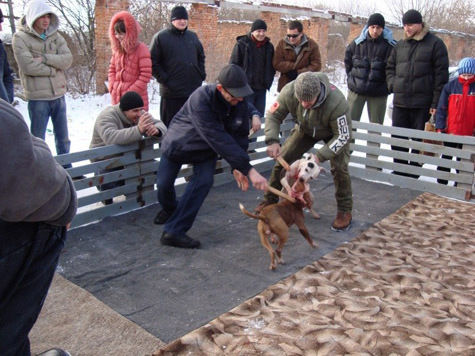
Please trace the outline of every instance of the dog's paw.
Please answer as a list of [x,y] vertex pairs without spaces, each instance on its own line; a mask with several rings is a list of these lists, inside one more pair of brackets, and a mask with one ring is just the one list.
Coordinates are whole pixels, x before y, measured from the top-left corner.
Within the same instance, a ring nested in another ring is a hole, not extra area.
[[[278,243],[278,239],[277,239],[275,234],[271,234],[270,236],[270,240],[272,244],[276,244]],[[270,232],[269,233],[270,235]]]

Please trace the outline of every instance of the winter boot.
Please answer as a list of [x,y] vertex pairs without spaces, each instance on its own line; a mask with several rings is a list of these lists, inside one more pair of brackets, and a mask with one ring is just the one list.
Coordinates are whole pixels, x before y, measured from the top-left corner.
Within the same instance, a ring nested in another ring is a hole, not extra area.
[[334,231],[345,231],[349,229],[351,225],[352,217],[352,216],[351,212],[344,212],[338,211],[335,219],[332,224],[331,229]]

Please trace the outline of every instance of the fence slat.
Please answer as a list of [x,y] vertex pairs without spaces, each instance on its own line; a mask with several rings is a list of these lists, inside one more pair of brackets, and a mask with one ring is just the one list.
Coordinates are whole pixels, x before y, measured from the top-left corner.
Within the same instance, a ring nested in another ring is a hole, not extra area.
[[[385,182],[407,188],[430,192],[458,199],[473,200],[474,184],[475,138],[425,132],[353,121],[355,143],[351,144],[352,153],[349,168],[352,176],[381,182]],[[74,181],[78,196],[78,213],[72,223],[73,227],[96,221],[108,216],[127,212],[157,202],[155,182],[161,153],[156,140],[147,139],[138,143],[126,146],[112,145],[55,157],[60,164],[75,164],[68,171],[71,176],[86,175],[86,178]],[[249,150],[256,150],[249,155],[251,162],[259,172],[267,171],[273,167],[275,161],[268,157],[265,149],[264,134],[262,129],[252,135],[257,141],[250,143]],[[214,182],[215,186],[227,183],[233,180],[229,164],[223,160],[218,160]],[[411,140],[393,137],[393,135],[405,136],[418,139],[429,138],[464,144],[462,149],[452,148]],[[182,165],[176,184],[177,194],[181,195],[193,170],[191,165]],[[281,142],[282,144],[296,124],[287,118],[281,126]],[[97,185],[124,179],[125,185],[101,192],[96,189]],[[391,145],[412,149],[434,152],[435,156],[427,156],[417,153],[392,150]],[[416,179],[390,174],[393,170],[420,175],[421,179]],[[393,163],[395,158],[419,163],[422,167]],[[438,184],[436,179],[443,179],[457,183],[457,187]],[[124,167],[119,170],[101,174],[97,172],[114,167]],[[440,157],[442,153],[456,157],[461,160],[447,160]],[[115,199],[113,204],[104,206],[99,202],[111,198]],[[436,166],[451,168],[452,172],[436,171]],[[321,148],[323,142],[318,142],[311,151]],[[104,157],[110,157],[103,160],[95,161]]]

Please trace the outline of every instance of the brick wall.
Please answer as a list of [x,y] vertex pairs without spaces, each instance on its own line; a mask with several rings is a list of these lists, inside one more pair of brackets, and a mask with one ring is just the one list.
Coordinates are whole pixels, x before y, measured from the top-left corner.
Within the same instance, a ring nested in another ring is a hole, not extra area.
[[[203,3],[192,3],[189,13],[190,21],[189,25],[190,29],[196,32],[202,43],[205,51],[206,59],[207,82],[214,82],[220,69],[228,62],[237,36],[247,33],[250,28],[251,22],[219,21],[220,6]],[[310,9],[282,6],[270,7],[254,6],[253,9],[260,11],[260,17],[266,22],[268,27],[267,33],[275,47],[281,38],[286,34],[287,22],[294,18],[300,20],[304,27],[304,32],[318,43],[324,68],[328,57],[327,47],[328,45],[330,21],[337,21]],[[113,14],[121,10],[128,9],[129,5],[129,0],[96,0],[96,93],[101,94],[107,91],[103,84],[107,79],[107,73],[111,53],[108,35],[108,28],[110,20]],[[453,63],[466,56],[472,56],[475,51],[475,36],[465,35],[467,36],[441,32],[436,34],[443,39],[448,48],[450,58]],[[346,40],[347,44],[359,35],[367,19],[350,17],[344,21],[351,21],[349,34]],[[402,38],[403,34],[401,28],[391,27],[396,40]],[[332,15],[340,21],[346,17]],[[237,6],[251,6],[238,4]],[[286,11],[282,11],[284,7]]]

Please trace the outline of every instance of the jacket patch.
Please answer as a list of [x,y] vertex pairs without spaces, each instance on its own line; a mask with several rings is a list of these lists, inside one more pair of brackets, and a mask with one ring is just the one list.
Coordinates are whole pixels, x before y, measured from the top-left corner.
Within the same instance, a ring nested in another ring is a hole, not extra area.
[[342,149],[344,145],[348,143],[350,139],[350,134],[345,115],[337,119],[338,130],[339,134],[338,138],[332,143],[328,146],[335,154],[337,153]]
[[275,101],[271,106],[268,111],[269,111],[269,113],[273,114],[278,109],[280,104],[279,103],[278,101]]

